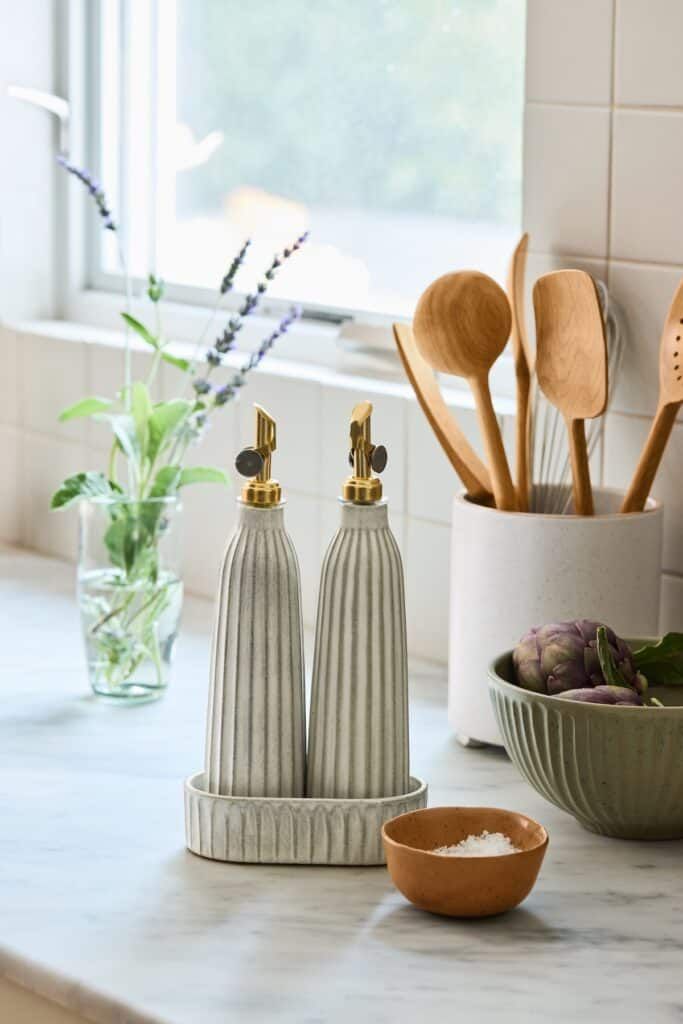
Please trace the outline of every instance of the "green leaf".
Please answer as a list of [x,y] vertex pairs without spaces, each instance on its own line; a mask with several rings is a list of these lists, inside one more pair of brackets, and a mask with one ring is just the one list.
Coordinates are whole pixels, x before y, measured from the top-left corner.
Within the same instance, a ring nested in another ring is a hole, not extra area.
[[155,405],[148,422],[149,436],[147,448],[148,459],[153,462],[168,440],[192,411],[192,402],[181,399],[175,399],[170,401]]
[[633,652],[634,661],[639,671],[643,672],[647,677],[650,685],[683,685],[683,633],[670,632],[657,642],[644,645]]
[[75,501],[84,498],[90,498],[104,496],[110,496],[121,493],[121,489],[117,485],[110,481],[100,472],[89,471],[77,474],[66,479],[53,496],[51,502],[51,509],[65,508]]
[[135,426],[140,451],[143,455],[147,455],[148,432],[148,422],[152,414],[153,408],[147,387],[143,382],[137,381],[132,385],[131,398],[131,411]]
[[628,687],[628,684],[616,664],[611,647],[609,645],[606,628],[600,625],[597,630],[597,654],[605,681],[609,685]]
[[174,366],[184,372],[189,372],[191,365],[190,361],[181,357],[176,356],[164,351],[161,355],[162,360],[169,364]]
[[111,425],[122,451],[127,458],[135,463],[139,462],[140,456],[141,455],[135,422],[132,416],[127,414],[108,415],[104,414],[101,418],[109,421]]
[[68,407],[59,414],[59,422],[65,422],[73,419],[87,417],[104,411],[112,406],[112,401],[107,399],[96,397],[90,397],[81,400]]
[[157,474],[150,492],[150,497],[157,498],[173,494],[177,491],[182,471],[180,466],[164,466]]
[[158,339],[139,321],[131,315],[123,311],[121,315],[125,322],[149,345],[155,349],[158,349],[159,345]]
[[225,472],[217,468],[196,466],[183,469],[180,476],[179,486],[185,486],[197,483],[215,483],[226,485],[229,483],[229,478]]

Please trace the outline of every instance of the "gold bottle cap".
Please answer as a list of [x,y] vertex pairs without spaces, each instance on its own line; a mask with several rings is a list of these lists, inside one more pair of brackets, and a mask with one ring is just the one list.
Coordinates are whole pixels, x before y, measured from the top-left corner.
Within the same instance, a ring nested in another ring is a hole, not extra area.
[[383,445],[376,446],[371,443],[371,423],[372,403],[362,402],[353,409],[350,426],[350,438],[351,448],[349,458],[354,473],[344,482],[343,493],[344,500],[359,504],[373,504],[382,498],[382,485],[380,480],[372,475],[373,471],[379,473],[383,471],[387,463],[387,450]]
[[271,479],[271,457],[276,448],[276,423],[263,408],[255,404],[256,418],[256,446],[244,448],[236,457],[235,466],[240,475],[252,478],[243,486],[241,494],[243,502],[253,507],[268,508],[278,505],[281,500],[281,487],[277,480]]

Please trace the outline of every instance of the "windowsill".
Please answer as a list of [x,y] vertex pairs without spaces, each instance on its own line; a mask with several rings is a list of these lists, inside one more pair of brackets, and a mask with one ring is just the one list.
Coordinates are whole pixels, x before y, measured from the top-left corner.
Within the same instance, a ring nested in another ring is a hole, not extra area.
[[[381,394],[414,399],[414,392],[407,381],[389,329],[352,324],[336,325],[305,321],[297,324],[278,343],[278,347],[256,372],[363,390],[367,394]],[[14,322],[6,325],[17,331],[65,341],[122,348],[125,343],[125,332],[117,328],[122,304],[120,296],[107,293],[82,292],[82,310],[92,315],[76,320],[37,320]],[[187,358],[194,354],[196,342],[212,311],[199,307],[168,304],[164,305],[167,333],[180,340],[172,342],[171,351]],[[495,409],[501,415],[514,414],[514,378],[511,358],[506,353],[498,362],[492,374],[491,387]],[[253,350],[273,328],[275,322],[269,318],[254,316],[249,318],[240,336],[241,350],[224,356],[224,366],[237,368],[243,363],[245,351]],[[473,397],[465,384],[449,383],[458,379],[441,376],[441,385],[446,402],[456,408],[474,409]],[[133,313],[143,319],[149,311],[149,303],[133,301]],[[150,351],[134,334],[130,346],[137,351]]]

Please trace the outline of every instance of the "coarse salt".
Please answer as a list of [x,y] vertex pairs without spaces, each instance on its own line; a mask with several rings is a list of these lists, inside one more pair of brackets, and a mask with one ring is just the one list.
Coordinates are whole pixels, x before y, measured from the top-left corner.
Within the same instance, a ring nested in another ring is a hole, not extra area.
[[457,844],[436,847],[432,852],[441,855],[457,857],[481,857],[506,855],[521,852],[521,849],[515,846],[507,835],[499,832],[491,833],[485,830],[479,835],[471,834]]

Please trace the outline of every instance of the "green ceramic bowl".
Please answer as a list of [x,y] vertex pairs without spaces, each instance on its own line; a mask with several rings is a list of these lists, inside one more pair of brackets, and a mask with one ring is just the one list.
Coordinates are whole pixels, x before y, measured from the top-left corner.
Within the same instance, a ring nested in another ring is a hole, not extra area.
[[507,752],[523,776],[547,800],[574,816],[584,828],[603,835],[634,839],[683,839],[683,687],[657,687],[656,695],[666,706],[662,708],[592,705],[526,691],[513,684],[512,654],[508,651],[493,662],[489,672],[489,684],[494,710]]

